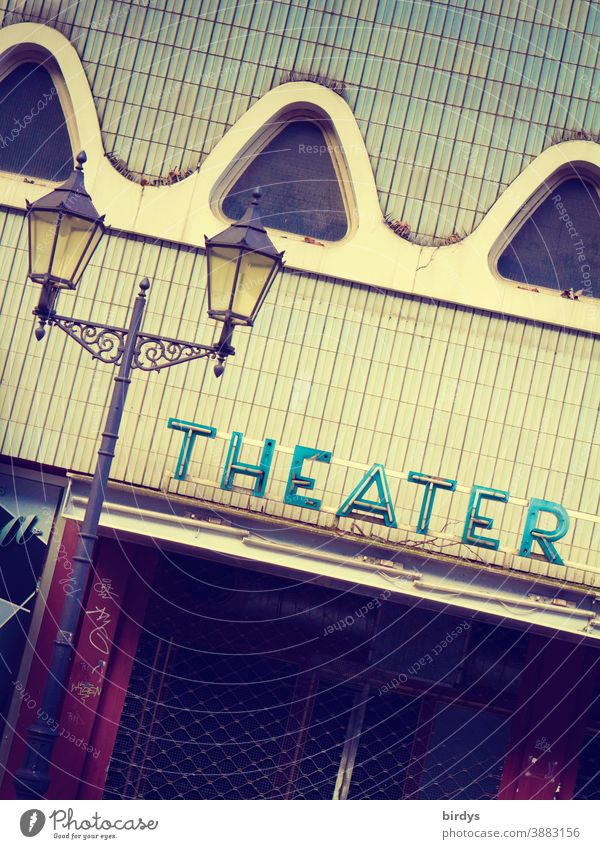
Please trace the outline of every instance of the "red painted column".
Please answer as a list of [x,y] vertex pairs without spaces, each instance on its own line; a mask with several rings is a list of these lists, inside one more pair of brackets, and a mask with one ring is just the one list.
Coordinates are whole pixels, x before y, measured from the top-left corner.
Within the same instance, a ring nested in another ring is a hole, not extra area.
[[527,661],[523,672],[517,706],[512,722],[509,752],[506,759],[499,794],[499,799],[564,799],[572,797],[575,784],[579,757],[596,678],[600,667],[600,653],[596,647],[564,641],[557,637],[549,638],[534,635],[530,637]]
[[[123,706],[146,606],[158,559],[158,551],[129,543],[122,544],[117,539],[101,538],[95,549],[93,570],[89,582],[85,606],[86,614],[75,640],[75,657],[57,729],[60,735],[54,748],[49,799],[101,798]],[[76,522],[67,519],[27,681],[16,683],[22,702],[0,794],[5,799],[14,798],[13,776],[22,761],[27,728],[38,716],[40,700],[65,595],[69,591],[73,557],[77,544],[79,527]]]
[[100,538],[95,550],[92,576],[85,603],[85,614],[75,643],[75,655],[60,716],[59,736],[54,750],[50,789],[51,799],[71,799],[75,798],[87,754],[93,753],[90,741],[101,697],[118,622],[122,614],[124,599],[131,569],[127,554],[116,540]]
[[127,545],[126,549],[131,556],[132,566],[124,601],[123,614],[120,619],[94,726],[90,741],[91,751],[87,756],[77,794],[78,799],[102,799],[106,778],[120,722],[138,642],[143,625],[144,616],[159,557],[157,550]]

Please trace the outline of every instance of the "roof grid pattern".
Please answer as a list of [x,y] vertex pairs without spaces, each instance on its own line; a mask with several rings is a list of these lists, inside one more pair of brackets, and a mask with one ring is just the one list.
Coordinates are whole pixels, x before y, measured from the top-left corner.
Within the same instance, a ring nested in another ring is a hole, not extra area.
[[138,178],[188,172],[196,167],[252,103],[291,74],[319,75],[344,84],[344,95],[355,114],[371,159],[383,214],[405,221],[422,240],[470,233],[508,184],[544,149],[564,133],[584,131],[594,138],[600,132],[598,36],[600,32],[600,5],[580,0],[500,0],[492,5],[479,0],[406,0],[400,3],[377,0],[292,0],[235,4],[227,0],[150,0],[145,4],[106,0],[74,4],[72,0],[0,0],[3,26],[31,19],[60,28],[79,52],[96,101],[106,151],[118,157]]

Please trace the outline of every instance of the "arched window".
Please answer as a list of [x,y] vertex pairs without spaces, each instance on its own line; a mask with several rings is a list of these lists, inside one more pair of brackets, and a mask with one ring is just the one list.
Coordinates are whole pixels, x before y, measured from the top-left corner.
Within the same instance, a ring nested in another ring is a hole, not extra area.
[[50,74],[44,67],[32,62],[27,62],[18,66],[0,81],[0,171],[55,181],[61,181],[67,178],[73,167],[73,156],[68,129],[55,84]]
[[241,216],[251,198],[254,187],[260,187],[263,194],[261,202],[261,217],[266,226],[291,233],[329,241],[339,241],[348,232],[348,219],[336,161],[339,157],[339,147],[331,142],[318,124],[308,119],[298,119],[285,124],[251,160],[229,189],[222,203],[222,212],[233,221]]
[[503,277],[530,285],[554,288],[562,291],[573,289],[576,293],[583,289],[583,294],[600,297],[600,195],[594,183],[584,177],[570,177],[559,184],[528,217],[503,250],[497,263],[498,271]]

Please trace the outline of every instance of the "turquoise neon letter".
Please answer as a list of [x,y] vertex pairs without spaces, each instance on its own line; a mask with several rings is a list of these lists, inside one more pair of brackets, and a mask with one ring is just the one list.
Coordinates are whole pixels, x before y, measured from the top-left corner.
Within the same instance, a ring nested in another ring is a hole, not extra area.
[[239,457],[244,433],[233,431],[221,483],[221,488],[225,490],[232,490],[234,485],[234,479],[237,474],[249,476],[255,479],[252,494],[259,497],[264,497],[265,490],[273,458],[276,440],[266,438],[260,460],[258,465],[247,464],[239,461]]
[[284,498],[285,503],[304,508],[319,510],[321,506],[321,500],[316,498],[303,496],[298,494],[298,489],[313,490],[315,485],[314,478],[302,476],[302,468],[304,461],[311,460],[317,462],[330,463],[332,456],[332,452],[304,446],[298,444],[294,450]]
[[[363,514],[360,518],[369,520],[364,514],[368,514],[374,518],[382,519],[387,527],[397,528],[397,524],[394,509],[392,504],[388,481],[383,464],[374,464],[362,479],[339,509],[336,515],[343,518],[350,516],[354,511]],[[364,497],[373,485],[377,486],[378,501],[369,500]]]
[[481,536],[477,533],[477,529],[492,529],[494,520],[479,513],[480,503],[484,499],[507,503],[509,498],[509,492],[481,486],[475,484],[472,489],[463,533],[462,542],[468,545],[474,545],[493,550],[499,550],[499,540],[491,537]]
[[457,481],[450,479],[445,479],[431,476],[418,472],[410,471],[408,477],[409,482],[413,482],[425,486],[426,488],[421,508],[416,530],[418,533],[427,534],[429,530],[429,526],[436,490],[439,488],[451,491],[455,491]]
[[179,480],[185,480],[187,473],[195,441],[197,436],[201,435],[213,440],[217,434],[216,428],[173,418],[169,418],[168,423],[168,428],[184,432],[184,437],[176,467],[174,479]]
[[[553,543],[564,537],[569,529],[570,520],[566,509],[560,504],[542,499],[531,498],[530,501],[523,535],[519,552],[521,557],[530,557],[534,541],[538,543],[547,559],[552,563],[560,565],[564,564]],[[537,527],[538,516],[542,512],[547,512],[555,516],[557,520],[557,526],[555,530],[544,530]]]

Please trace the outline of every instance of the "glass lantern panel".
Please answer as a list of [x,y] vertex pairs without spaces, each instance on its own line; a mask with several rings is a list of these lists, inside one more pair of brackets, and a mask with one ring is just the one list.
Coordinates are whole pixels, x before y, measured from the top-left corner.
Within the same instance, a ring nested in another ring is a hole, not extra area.
[[80,264],[76,271],[76,275],[73,281],[74,285],[78,283],[90,260],[103,234],[102,226],[98,225],[89,242],[86,248]]
[[237,285],[232,308],[233,313],[248,318],[253,318],[256,309],[261,299],[261,295],[271,273],[275,261],[271,258],[257,253],[245,252],[242,257]]
[[237,263],[240,251],[236,248],[213,246],[209,248],[209,299],[210,309],[219,312],[228,310],[230,306],[231,296],[237,269]]
[[80,260],[85,251],[96,223],[69,215],[64,215],[59,229],[58,240],[52,266],[52,276],[64,281],[71,281],[77,269]]
[[40,276],[48,273],[49,267],[56,231],[57,213],[36,211],[29,214],[30,241],[31,273],[35,276]]

